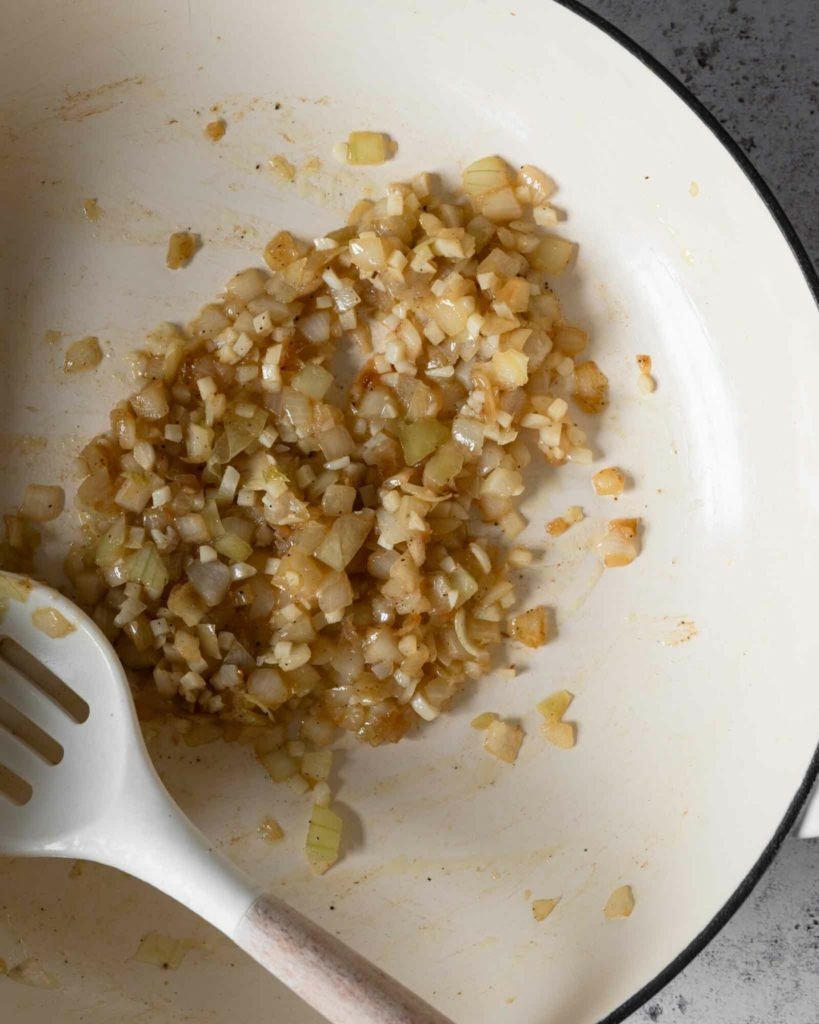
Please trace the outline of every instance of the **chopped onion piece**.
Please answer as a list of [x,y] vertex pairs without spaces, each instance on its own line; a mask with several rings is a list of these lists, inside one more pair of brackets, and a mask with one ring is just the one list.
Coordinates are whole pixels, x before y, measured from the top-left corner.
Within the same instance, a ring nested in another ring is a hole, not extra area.
[[347,162],[352,165],[376,165],[383,164],[391,154],[387,137],[381,133],[365,131],[349,133],[347,144]]
[[280,841],[284,836],[284,831],[275,819],[269,816],[265,816],[258,830],[261,837],[266,841],[271,843]]
[[560,901],[560,897],[556,898],[544,899],[537,899],[532,901],[532,910],[535,922],[541,922],[547,918],[554,910]]
[[537,648],[545,644],[548,638],[547,631],[546,610],[544,606],[539,606],[510,619],[510,634],[512,638],[531,648]]
[[558,749],[570,749],[575,746],[576,738],[576,729],[573,723],[558,721],[551,722],[547,721],[542,724],[541,729],[547,741]]
[[7,974],[8,980],[20,983],[29,987],[45,990],[53,990],[59,988],[59,983],[57,978],[45,970],[35,958],[27,958],[8,970]]
[[450,436],[450,431],[442,422],[430,417],[423,417],[407,425],[400,431],[400,440],[407,466],[414,466],[430,455],[444,444]]
[[166,259],[166,264],[170,270],[177,270],[188,264],[196,252],[198,241],[196,236],[188,232],[177,232],[170,235]]
[[621,919],[628,918],[631,914],[635,905],[635,900],[631,886],[626,885],[618,888],[613,891],[604,909],[604,914],[607,919]]
[[538,712],[544,717],[546,724],[551,724],[560,721],[568,708],[573,698],[571,694],[565,690],[561,690],[552,694],[537,705]]
[[332,765],[333,756],[331,751],[320,751],[312,753],[307,753],[302,757],[301,768],[301,774],[310,782],[316,783],[325,782],[329,777]]
[[509,185],[511,181],[508,166],[500,157],[490,156],[474,162],[463,171],[462,177],[464,192],[470,197],[496,191]]
[[574,366],[574,391],[573,396],[578,405],[583,411],[594,414],[600,412],[607,405],[608,389],[608,378],[602,373],[594,362],[590,361]]
[[176,970],[181,966],[187,952],[193,949],[201,948],[202,944],[199,940],[185,939],[175,939],[151,930],[144,936],[133,958],[136,961],[171,970]]
[[124,567],[125,574],[128,581],[142,584],[152,599],[158,599],[169,579],[167,568],[158,553],[154,544],[148,542],[141,550],[130,556],[125,560]]
[[484,749],[495,757],[508,763],[513,763],[516,759],[522,742],[523,734],[520,727],[496,720],[490,723],[484,743]]
[[314,804],[310,819],[305,849],[306,857],[311,868],[317,874],[323,874],[338,860],[342,829],[342,821],[340,817],[327,808]]
[[596,547],[602,557],[606,567],[623,567],[631,563],[637,555],[639,551],[637,535],[639,520],[635,519],[621,519],[609,521],[608,532]]
[[14,601],[19,601],[22,605],[27,602],[34,586],[31,581],[10,572],[5,572],[0,569],[0,597],[9,597]]
[[26,488],[19,512],[20,516],[31,521],[41,523],[49,522],[55,519],[62,513],[65,502],[65,495],[62,487],[58,486],[29,484]]
[[220,561],[198,562],[193,560],[186,570],[191,583],[209,607],[214,607],[222,602],[227,595],[231,581],[230,568]]
[[64,372],[69,373],[74,373],[92,369],[102,361],[102,353],[97,337],[89,336],[74,343],[67,349],[64,362]]
[[48,636],[55,639],[64,637],[76,630],[75,624],[69,621],[61,612],[54,608],[42,607],[32,612],[32,621],[35,627]]
[[618,468],[608,468],[599,471],[592,476],[592,483],[597,494],[601,496],[619,496],[624,490],[626,479],[624,474]]

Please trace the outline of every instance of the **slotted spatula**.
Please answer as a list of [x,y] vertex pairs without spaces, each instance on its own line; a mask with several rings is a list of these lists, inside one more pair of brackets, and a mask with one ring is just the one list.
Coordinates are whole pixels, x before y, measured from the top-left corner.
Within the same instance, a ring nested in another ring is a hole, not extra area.
[[[214,925],[334,1024],[448,1024],[447,1019],[378,968],[275,897],[265,893],[211,845],[171,799],[149,759],[137,721],[126,677],[113,649],[98,627],[78,608],[57,592],[23,577],[2,573],[3,591],[13,590],[16,598],[0,597],[0,855],[76,857],[114,866],[162,890]],[[52,639],[35,622],[48,627],[47,609],[57,611],[74,627],[67,635]]]

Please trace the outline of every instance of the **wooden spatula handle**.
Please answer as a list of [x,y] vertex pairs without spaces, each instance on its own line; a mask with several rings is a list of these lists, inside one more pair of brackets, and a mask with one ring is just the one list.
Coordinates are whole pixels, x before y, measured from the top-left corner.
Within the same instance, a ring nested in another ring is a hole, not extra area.
[[407,989],[337,939],[273,896],[263,895],[256,900],[242,919],[233,937],[239,945],[263,966],[334,1024],[453,1024],[449,1020]]

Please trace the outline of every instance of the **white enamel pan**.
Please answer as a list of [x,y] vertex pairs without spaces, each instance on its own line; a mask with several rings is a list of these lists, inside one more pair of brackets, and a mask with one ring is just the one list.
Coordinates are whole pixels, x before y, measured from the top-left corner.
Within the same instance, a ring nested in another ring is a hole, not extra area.
[[[160,320],[186,321],[283,226],[313,238],[339,224],[358,194],[427,169],[454,177],[466,162],[491,152],[542,166],[559,182],[564,234],[580,244],[577,269],[558,283],[568,311],[593,334],[592,354],[611,377],[613,402],[593,440],[601,464],[622,466],[633,481],[617,510],[645,521],[643,553],[630,567],[599,574],[589,547],[609,508],[593,494],[585,468],[550,474],[524,509],[531,524],[524,539],[539,555],[528,598],[554,606],[559,634],[511,679],[487,677],[418,738],[377,750],[341,742],[334,788],[345,823],[344,857],[322,878],[311,876],[302,854],[309,806],[285,786],[274,786],[244,747],[219,743],[194,748],[149,734],[151,754],[170,792],[208,837],[257,881],[379,965],[459,1024],[587,1024],[622,1021],[700,951],[751,890],[805,805],[817,768],[819,701],[814,589],[819,573],[819,288],[804,251],[769,191],[721,129],[672,78],[628,40],[577,5],[527,0],[501,3],[247,0],[30,0],[5,6],[0,51],[0,506],[11,512],[28,482],[63,483],[72,499],[71,460],[127,390],[123,358]],[[256,1024],[307,1024],[320,1019],[235,947],[167,897],[109,869],[57,860],[0,861],[0,956],[10,967],[34,958],[56,987],[36,989],[0,976],[0,1016],[13,1024]],[[468,721],[488,709],[522,721],[528,737],[513,768],[487,757]],[[380,169],[341,169],[331,158],[332,145],[359,128],[389,132],[400,148]],[[536,702],[561,686],[573,692],[578,746],[564,753],[537,736]],[[133,957],[147,932],[190,941],[181,967],[167,971]],[[66,377],[61,367],[68,342],[98,335],[107,357],[94,374]],[[174,274],[163,265],[168,234],[183,228],[199,233],[204,244],[189,267]],[[75,522],[68,512],[45,531],[42,566],[53,581]],[[606,899],[620,885],[631,885],[637,903],[629,920],[605,920]],[[582,504],[588,520],[550,541],[543,524],[572,504]],[[635,355],[651,354],[658,391],[640,395]],[[300,168],[294,185],[274,176],[267,163],[277,153]],[[287,835],[273,846],[257,834],[264,815],[274,815]],[[562,897],[548,921],[533,920],[531,899]],[[801,831],[819,834],[819,808],[808,802]],[[202,131],[217,116],[228,132],[215,144]],[[94,223],[83,215],[90,197],[102,212]]]

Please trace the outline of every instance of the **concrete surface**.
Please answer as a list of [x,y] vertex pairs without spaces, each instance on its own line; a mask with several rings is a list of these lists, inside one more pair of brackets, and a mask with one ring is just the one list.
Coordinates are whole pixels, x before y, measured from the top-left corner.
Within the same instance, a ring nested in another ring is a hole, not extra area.
[[[819,266],[819,6],[818,0],[586,0],[587,6],[623,30],[681,79],[727,128],[771,186],[812,257]],[[788,839],[769,871],[745,905],[708,948],[658,996],[630,1018],[629,1024],[813,1024],[819,1023],[819,842]]]

